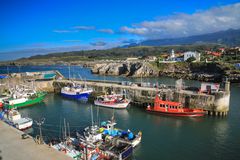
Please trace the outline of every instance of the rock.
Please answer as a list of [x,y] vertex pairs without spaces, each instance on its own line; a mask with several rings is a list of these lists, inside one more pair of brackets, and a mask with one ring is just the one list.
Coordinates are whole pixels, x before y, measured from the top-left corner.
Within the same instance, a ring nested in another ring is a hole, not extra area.
[[116,76],[121,75],[129,76],[138,77],[158,76],[158,72],[151,68],[151,66],[141,62],[126,62],[122,63],[116,63],[100,64],[95,64],[91,71],[95,74],[106,75],[112,75]]
[[151,77],[166,76],[175,78],[179,78],[192,80],[220,82],[227,76],[230,81],[231,82],[240,82],[240,71],[233,71],[225,67],[223,67],[219,64],[214,64],[196,63],[192,64],[184,63],[172,63],[160,64],[156,70],[151,64],[150,64],[146,62],[109,62],[107,63],[95,64],[92,68],[92,73],[96,74],[105,75],[123,76],[136,77]]

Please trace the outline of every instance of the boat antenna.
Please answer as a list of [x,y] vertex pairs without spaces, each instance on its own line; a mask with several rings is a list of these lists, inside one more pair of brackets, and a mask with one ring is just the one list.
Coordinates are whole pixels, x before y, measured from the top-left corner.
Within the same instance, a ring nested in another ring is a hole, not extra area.
[[111,121],[114,122],[115,120],[115,111],[113,107],[113,115]]

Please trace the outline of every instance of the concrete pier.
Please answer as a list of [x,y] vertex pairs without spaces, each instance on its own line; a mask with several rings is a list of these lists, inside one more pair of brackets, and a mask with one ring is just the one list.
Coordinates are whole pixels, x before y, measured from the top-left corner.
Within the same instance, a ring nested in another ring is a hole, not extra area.
[[[172,86],[168,87],[164,85],[159,87],[158,94],[160,91],[161,97],[165,97],[165,99],[182,103],[185,107],[194,108],[201,108],[205,110],[209,115],[214,116],[226,116],[229,110],[230,96],[230,83],[226,80],[223,88],[217,92],[209,94],[197,92],[198,91],[185,90],[176,86],[174,87]],[[85,81],[75,80],[75,83],[82,85],[86,85],[85,84],[94,89],[94,96],[98,95],[108,90],[112,90],[116,93],[120,93],[125,90],[127,94],[131,100],[132,104],[145,107],[150,104],[152,105],[157,91],[156,88],[148,86],[147,87],[139,86],[136,84],[129,84],[120,82],[112,81],[89,80]],[[72,84],[72,81],[66,79],[57,71],[50,71],[46,72],[37,72],[25,75],[24,73],[11,75],[11,78],[3,80],[0,80],[0,84],[6,84],[0,87],[0,93],[9,88],[8,86],[9,84],[13,86],[20,84],[23,84],[27,86],[33,86],[37,90],[51,92],[59,93],[62,87]],[[55,73],[55,78],[51,79],[43,79],[44,75],[49,73]]]
[[[161,97],[165,97],[165,99],[174,101],[182,103],[185,107],[194,108],[201,108],[205,110],[210,115],[214,116],[218,116],[226,115],[229,110],[230,90],[230,84],[227,83],[224,90],[212,94],[200,93],[195,91],[185,90],[183,89],[179,90],[175,88],[159,88],[158,91],[161,95]],[[136,85],[131,86],[129,85],[124,85],[119,82],[114,82],[92,81],[77,81],[76,79],[75,83],[82,85],[86,85],[93,88],[95,93],[104,92],[109,89],[117,93],[119,93],[124,90],[126,91],[131,100],[133,104],[139,104],[136,106],[141,106],[145,107],[150,104],[153,104],[157,89],[152,87],[140,87]],[[68,80],[55,80],[53,83],[54,91],[58,93],[62,87],[73,84]]]
[[12,127],[1,121],[0,122],[0,136],[1,134],[0,141],[0,159],[5,160],[57,160],[71,160],[73,159],[69,157],[63,153],[57,151],[45,144],[40,145],[36,144],[34,140],[32,138],[24,139],[21,138],[22,132]]

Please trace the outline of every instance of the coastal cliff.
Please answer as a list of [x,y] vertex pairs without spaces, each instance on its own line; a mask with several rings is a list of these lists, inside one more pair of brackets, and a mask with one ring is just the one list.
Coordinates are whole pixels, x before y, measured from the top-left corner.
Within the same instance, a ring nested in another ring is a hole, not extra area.
[[240,82],[240,72],[232,68],[228,65],[226,65],[219,63],[160,63],[160,64],[145,62],[119,62],[121,63],[114,62],[107,63],[95,64],[92,68],[92,73],[102,75],[124,76],[137,77],[151,77],[166,76],[175,78],[179,78],[196,80],[203,81],[220,82],[224,78],[228,78],[232,82]]
[[121,75],[123,76],[140,77],[150,77],[157,76],[159,75],[158,70],[154,69],[152,66],[147,63],[141,62],[128,62],[118,63],[112,62],[114,63],[109,63],[95,64],[92,68],[92,73],[96,74],[105,75],[110,75],[117,76]]

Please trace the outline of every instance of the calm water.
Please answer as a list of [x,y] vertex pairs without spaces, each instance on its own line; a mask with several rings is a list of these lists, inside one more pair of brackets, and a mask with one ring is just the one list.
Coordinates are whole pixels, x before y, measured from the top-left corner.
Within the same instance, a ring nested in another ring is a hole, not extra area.
[[[125,110],[118,110],[114,111],[115,117],[118,123],[119,128],[131,129],[133,131],[143,131],[143,139],[141,145],[136,148],[134,155],[134,159],[144,160],[149,159],[172,159],[189,160],[195,159],[204,160],[208,159],[233,160],[240,160],[240,113],[240,84],[232,84],[231,89],[230,111],[227,118],[209,117],[207,116],[203,118],[180,118],[155,115],[146,113],[143,109],[132,106]],[[81,130],[86,126],[91,124],[90,108],[91,104],[84,104],[74,101],[62,98],[59,95],[49,94],[43,103],[38,105],[20,110],[21,113],[29,116],[36,120],[42,117],[46,118],[43,128],[45,139],[49,139],[59,135],[59,129],[60,122],[64,117],[70,123],[70,127],[72,132],[75,130]],[[81,76],[87,79],[104,79],[104,77],[93,75],[91,75],[90,70],[78,68],[76,66],[74,73],[81,73]],[[99,116],[100,120],[105,120],[110,119],[113,113],[113,109],[99,108]],[[161,78],[157,79],[143,79],[143,81],[149,81],[163,83],[174,84],[175,79],[165,78]],[[118,77],[105,77],[105,79],[112,80],[133,80],[128,78]],[[58,68],[60,67],[54,66],[67,76],[68,73],[66,67]],[[30,70],[48,70],[48,67],[31,67]],[[32,135],[36,135],[38,131],[37,127],[34,125],[33,129],[29,131]],[[199,85],[199,82],[193,81],[187,81],[187,85]],[[97,108],[93,105],[94,113],[94,119],[97,120]],[[26,70],[22,67],[21,71],[30,71],[26,69]],[[134,79],[135,81],[139,81],[139,79]],[[51,71],[54,67],[50,67]]]

